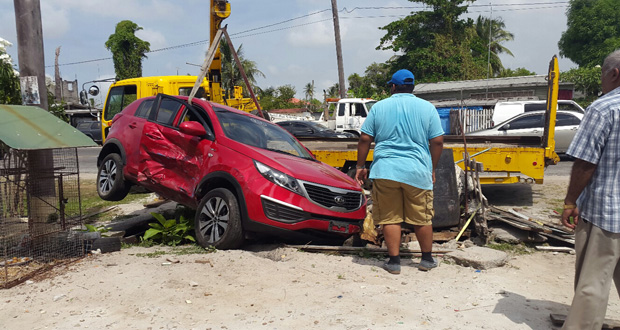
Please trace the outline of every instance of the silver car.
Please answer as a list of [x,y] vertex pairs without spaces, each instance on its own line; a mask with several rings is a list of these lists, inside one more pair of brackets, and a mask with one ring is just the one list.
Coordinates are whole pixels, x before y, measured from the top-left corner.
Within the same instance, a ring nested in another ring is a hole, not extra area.
[[[468,136],[542,136],[544,132],[544,117],[545,111],[533,111],[523,113],[507,120],[489,129],[467,133]],[[557,111],[555,135],[555,139],[556,145],[554,150],[558,153],[565,153],[577,131],[577,130],[585,114],[573,111]]]

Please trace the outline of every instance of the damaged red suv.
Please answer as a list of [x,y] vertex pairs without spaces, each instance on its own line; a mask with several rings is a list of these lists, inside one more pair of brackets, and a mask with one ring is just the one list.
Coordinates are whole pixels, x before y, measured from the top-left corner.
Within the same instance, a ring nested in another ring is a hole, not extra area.
[[225,249],[239,247],[249,233],[275,234],[285,238],[300,237],[328,238],[335,237],[345,238],[358,231],[366,213],[366,202],[363,192],[354,180],[338,170],[318,161],[300,142],[279,126],[247,113],[222,105],[197,99],[188,104],[187,97],[162,95],[136,100],[114,117],[112,127],[98,157],[97,190],[103,200],[123,200],[132,185],[138,185],[169,199],[197,210],[195,218],[196,237],[200,245]]

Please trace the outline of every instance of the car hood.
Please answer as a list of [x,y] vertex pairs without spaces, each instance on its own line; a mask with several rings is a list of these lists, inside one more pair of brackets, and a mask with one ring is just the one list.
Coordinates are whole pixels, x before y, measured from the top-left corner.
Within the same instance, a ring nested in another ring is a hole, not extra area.
[[[316,161],[304,159],[297,157],[273,153],[270,159],[276,162],[281,166],[280,170],[285,169],[286,173],[300,180],[318,183],[344,189],[361,191],[361,189],[355,180],[338,170],[326,164]],[[268,163],[264,164],[274,167]]]

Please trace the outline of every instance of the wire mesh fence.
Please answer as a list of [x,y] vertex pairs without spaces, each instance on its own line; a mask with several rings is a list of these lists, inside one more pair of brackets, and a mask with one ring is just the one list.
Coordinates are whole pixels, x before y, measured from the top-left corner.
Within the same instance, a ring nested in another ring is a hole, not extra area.
[[73,261],[85,255],[85,245],[84,234],[81,230],[82,224],[81,203],[79,185],[79,168],[76,148],[37,150],[14,150],[0,142],[0,288],[8,288],[20,283],[59,264]]

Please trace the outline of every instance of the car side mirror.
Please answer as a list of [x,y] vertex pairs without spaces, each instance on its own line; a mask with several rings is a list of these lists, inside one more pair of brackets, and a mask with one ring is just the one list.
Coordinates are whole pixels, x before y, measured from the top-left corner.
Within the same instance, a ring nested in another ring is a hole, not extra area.
[[507,124],[503,126],[499,129],[502,130],[506,130],[510,129],[510,124]]
[[196,121],[188,121],[180,124],[179,128],[182,133],[194,136],[202,137],[207,135],[207,133],[203,125]]

